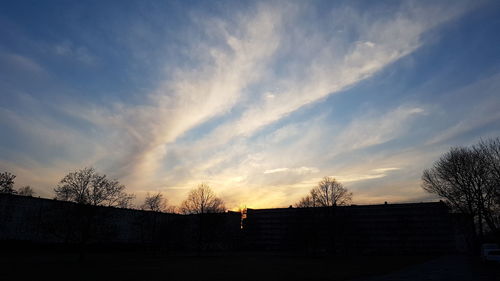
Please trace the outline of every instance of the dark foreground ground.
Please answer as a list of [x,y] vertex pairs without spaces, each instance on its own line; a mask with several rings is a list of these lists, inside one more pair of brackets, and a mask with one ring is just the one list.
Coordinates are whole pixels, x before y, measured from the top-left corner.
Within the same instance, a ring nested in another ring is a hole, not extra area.
[[475,258],[463,255],[448,255],[435,258],[423,263],[410,266],[385,274],[358,279],[354,281],[419,281],[423,280],[430,281],[491,281],[500,280],[500,263],[485,263]]
[[[0,280],[152,280],[229,280],[233,281],[248,280],[392,280],[494,280],[500,276],[500,266],[483,264],[467,258],[454,256],[443,257],[417,256],[371,256],[338,258],[324,257],[311,257],[267,255],[260,255],[255,253],[203,256],[169,256],[151,253],[137,252],[87,253],[83,262],[79,260],[79,254],[72,252],[57,252],[49,253],[45,251],[10,250],[0,252]],[[456,278],[464,275],[466,279]],[[455,275],[449,272],[459,271]]]

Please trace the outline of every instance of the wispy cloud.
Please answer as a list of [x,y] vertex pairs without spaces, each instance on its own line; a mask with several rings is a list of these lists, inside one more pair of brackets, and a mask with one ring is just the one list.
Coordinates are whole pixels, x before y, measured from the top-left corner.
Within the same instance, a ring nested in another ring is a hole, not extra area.
[[54,48],[54,53],[57,55],[70,58],[81,62],[85,64],[92,65],[98,62],[97,57],[90,52],[87,47],[83,46],[76,46],[70,41],[65,41],[55,45]]
[[[85,111],[84,116],[100,126],[111,126],[119,131],[119,136],[129,142],[122,149],[125,157],[114,166],[122,167],[122,172],[130,186],[159,185],[165,177],[158,174],[177,171],[163,165],[167,155],[178,154],[185,166],[181,168],[185,176],[199,180],[224,181],[237,175],[246,178],[253,176],[253,171],[243,172],[242,163],[257,162],[261,171],[273,171],[272,167],[267,168],[258,161],[259,153],[244,154],[256,149],[245,140],[263,128],[291,114],[304,106],[317,102],[332,94],[338,93],[373,75],[400,58],[416,50],[422,43],[422,35],[432,27],[461,13],[461,8],[447,8],[443,6],[428,8],[402,5],[400,9],[382,18],[372,18],[352,9],[346,22],[353,25],[353,34],[339,37],[323,32],[308,28],[301,28],[301,22],[311,14],[301,14],[301,10],[310,11],[306,4],[288,4],[284,5],[260,4],[248,14],[236,14],[231,25],[223,20],[215,18],[196,19],[205,22],[208,27],[204,34],[211,40],[195,43],[191,55],[202,63],[194,68],[178,69],[169,72],[169,78],[150,94],[144,105],[132,107],[118,106],[110,112],[99,109],[91,114]],[[352,149],[364,147],[384,142],[391,138],[391,133],[409,117],[425,112],[421,107],[400,107],[384,118],[386,122],[381,124],[374,121],[355,121],[343,132],[336,142],[337,146],[350,145]],[[189,153],[179,155],[174,144],[180,136],[214,118],[228,114],[233,116],[187,145]],[[297,182],[302,175],[288,176],[286,181],[284,177],[262,182],[273,185],[293,181]],[[228,170],[217,170],[228,162],[239,167]],[[440,17],[428,17],[428,13],[439,11]],[[334,18],[344,11],[332,11],[330,16]],[[306,49],[300,47],[305,37],[308,41]],[[230,177],[225,177],[230,171],[235,173]],[[200,159],[199,155],[204,155],[209,159]],[[240,185],[250,181],[239,181]],[[232,111],[237,106],[238,112]]]
[[[452,98],[458,100],[468,101],[461,105],[456,105],[457,109],[451,109],[445,117],[440,120],[443,124],[444,129],[439,131],[431,138],[426,143],[430,145],[445,143],[454,138],[465,136],[472,131],[483,128],[500,121],[500,101],[497,96],[497,90],[500,86],[500,75],[498,73],[489,77],[480,80],[472,84],[446,94],[446,97]],[[471,97],[470,93],[477,93]],[[444,111],[441,107],[439,110]]]
[[36,62],[28,57],[17,54],[11,53],[0,53],[0,60],[2,63],[10,68],[10,71],[17,71],[30,75],[46,75],[46,73],[42,66],[41,66]]
[[[258,80],[261,87],[273,89],[272,100],[266,99],[246,100],[251,104],[240,115],[241,117],[231,120],[219,126],[208,135],[200,139],[194,146],[204,146],[208,148],[223,144],[238,136],[250,136],[259,129],[284,117],[303,106],[319,100],[329,95],[340,91],[367,77],[401,57],[413,51],[421,45],[420,37],[427,29],[452,16],[448,11],[434,21],[429,21],[423,10],[417,13],[412,9],[399,11],[394,16],[377,20],[373,22],[364,22],[365,26],[358,26],[358,40],[344,53],[335,53],[335,45],[330,44],[331,38],[319,35],[315,42],[309,42],[309,52],[304,55],[305,59],[293,63],[301,65],[301,69],[286,76],[282,76],[275,73],[266,73],[275,78],[275,82],[255,78],[255,69],[249,67],[247,72],[241,72],[241,63],[237,56],[245,52],[244,58],[253,56],[245,53],[249,50],[257,50],[257,54],[267,54],[259,57],[263,59],[263,65],[271,63],[273,58],[269,55],[278,48],[280,42],[296,42],[305,37],[306,30],[299,29],[300,18],[294,20],[293,15],[285,24],[296,29],[291,35],[272,27],[279,26],[275,19],[280,19],[291,10],[266,7],[257,11],[257,15],[249,21],[244,21],[245,29],[258,31],[254,34],[260,38],[250,40],[242,38],[241,42],[251,41],[255,45],[242,47],[239,43],[234,43],[231,54],[237,57],[228,56],[221,48],[210,51],[216,53],[215,68],[235,74],[237,73],[236,86],[228,89],[226,85],[231,85],[224,77],[213,76],[207,81],[222,81],[222,86],[215,85],[216,95],[207,94],[205,89],[212,89],[213,85],[198,85],[200,73],[196,72],[179,87],[181,93],[191,99],[195,96],[212,96],[213,100],[199,97],[202,105],[188,103],[188,109],[181,111],[189,116],[189,108],[195,107],[197,112],[206,109],[212,113],[203,114],[195,122],[183,122],[183,116],[172,115],[182,129],[172,135],[177,136],[214,115],[213,111],[220,113],[231,108],[241,96],[243,89]],[[252,57],[253,65],[259,65],[259,60]],[[277,31],[271,34],[261,31],[261,29]],[[163,144],[169,142],[164,138],[157,143]],[[238,38],[230,38],[229,42],[234,41],[238,42]],[[273,15],[273,21],[269,22],[268,16]],[[266,91],[262,94],[268,97],[270,92]],[[419,113],[417,108],[409,113]],[[171,126],[162,126],[172,131]],[[264,50],[259,44],[267,46]],[[228,60],[238,63],[232,65]],[[258,92],[253,94],[259,96]]]
[[387,176],[387,172],[392,171],[399,170],[399,168],[376,168],[378,169],[373,169],[363,174],[357,174],[345,175],[337,176],[333,175],[333,177],[343,183],[347,183],[367,180],[381,178]]
[[299,173],[299,174],[306,173],[317,173],[319,170],[317,168],[313,167],[308,167],[302,166],[304,167],[294,168],[279,168],[267,170],[264,171],[264,174],[269,174],[286,172]]
[[[388,108],[363,112],[342,123],[328,119],[324,112],[293,121],[294,114],[320,103],[332,95],[344,92],[415,51],[425,43],[425,34],[440,24],[456,18],[469,8],[467,2],[450,5],[438,3],[403,2],[381,13],[368,13],[346,4],[329,11],[320,11],[310,2],[273,2],[253,4],[224,18],[201,12],[190,13],[192,25],[183,29],[188,45],[180,45],[187,62],[177,65],[165,60],[161,80],[149,93],[136,95],[134,102],[117,102],[99,104],[91,100],[80,99],[74,102],[59,102],[54,115],[72,119],[74,123],[66,124],[59,119],[40,116],[21,116],[8,110],[0,111],[0,115],[17,124],[26,135],[46,140],[43,146],[64,151],[65,156],[48,162],[59,167],[77,168],[84,164],[100,166],[125,182],[131,190],[139,192],[155,189],[167,189],[172,202],[178,202],[189,188],[202,181],[208,181],[233,205],[244,204],[242,197],[253,207],[283,205],[298,197],[312,187],[322,175],[335,175],[342,181],[350,184],[379,179],[405,170],[400,162],[365,163],[354,168],[346,159],[344,167],[338,163],[341,155],[355,154],[365,149],[396,139],[406,132],[412,121],[430,113],[427,105],[414,102],[407,102]],[[78,46],[68,40],[54,44],[53,53],[91,64],[98,60],[89,47]],[[152,31],[135,26],[129,31],[144,37],[153,36]],[[17,56],[17,64],[35,70],[38,66]],[[23,171],[33,168],[34,164],[18,167]],[[69,152],[77,144],[76,152]]]

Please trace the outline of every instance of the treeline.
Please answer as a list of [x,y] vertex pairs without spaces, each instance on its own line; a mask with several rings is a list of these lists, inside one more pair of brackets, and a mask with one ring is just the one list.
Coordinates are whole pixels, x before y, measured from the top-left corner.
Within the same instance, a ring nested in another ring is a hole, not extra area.
[[[125,186],[115,179],[110,179],[105,174],[101,174],[91,167],[87,167],[70,173],[63,177],[54,189],[55,195],[54,199],[92,206],[103,206],[146,210],[158,212],[189,214],[222,213],[226,210],[224,201],[215,194],[209,185],[202,183],[190,191],[187,197],[178,207],[168,204],[168,200],[161,192],[153,193],[148,192],[142,204],[136,207],[132,201],[137,197],[131,193],[127,193]],[[324,177],[317,185],[311,189],[310,193],[294,205],[297,207],[329,207],[347,205],[352,202],[352,193],[333,177]],[[18,190],[14,190],[14,175],[8,172],[0,173],[0,193],[15,194],[29,196],[34,196],[34,191],[29,186],[23,187]]]
[[435,194],[444,199],[445,201],[454,211],[469,215],[473,221],[477,234],[481,239],[486,231],[500,237],[500,138],[482,140],[478,143],[470,146],[460,146],[451,148],[450,151],[441,156],[430,169],[426,169],[423,173],[422,178],[422,188],[428,192]]
[[[478,236],[482,237],[486,231],[500,235],[500,138],[482,140],[475,145],[453,147],[439,158],[431,168],[424,170],[422,177],[422,189],[439,197],[453,210],[470,216],[475,226]],[[93,168],[84,168],[66,175],[54,189],[55,199],[74,202],[85,205],[98,206],[112,206],[126,208],[132,208],[135,195],[126,192],[125,187],[116,180],[99,173]],[[169,205],[166,197],[160,192],[146,195],[144,202],[136,208],[150,211],[189,214],[220,213],[226,210],[224,201],[215,194],[207,184],[202,183],[190,191],[186,199],[177,207]],[[301,208],[318,207],[332,207],[351,204],[352,200],[352,193],[333,177],[325,177],[305,196],[293,206]],[[4,171],[0,176],[0,193],[5,193],[31,196],[35,193],[30,186],[25,186],[18,189],[14,188],[15,175]]]
[[0,193],[12,194],[16,194],[24,196],[33,196],[34,192],[32,188],[28,185],[20,188],[16,190],[14,187],[14,179],[17,177],[13,174],[8,172],[3,172],[1,173],[0,174]]
[[[125,186],[115,179],[111,179],[104,174],[100,174],[93,167],[88,167],[69,173],[63,177],[54,189],[55,196],[54,199],[62,201],[67,201],[90,206],[100,206],[126,208],[135,208],[133,201],[136,197],[134,194],[126,192]],[[202,183],[190,191],[187,197],[179,207],[172,206],[168,205],[168,201],[161,192],[152,194],[147,193],[146,197],[138,209],[162,212],[189,214],[222,213],[226,210],[223,200],[218,197],[207,184]],[[16,176],[8,172],[0,173],[0,193],[33,196],[34,192],[32,188],[28,186],[23,187],[17,190],[14,187],[14,180]]]

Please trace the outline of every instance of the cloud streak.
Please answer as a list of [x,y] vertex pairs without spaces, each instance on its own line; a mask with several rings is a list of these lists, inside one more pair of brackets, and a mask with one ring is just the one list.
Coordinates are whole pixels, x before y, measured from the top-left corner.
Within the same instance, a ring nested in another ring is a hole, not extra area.
[[[101,104],[83,98],[72,102],[61,102],[53,115],[78,120],[78,128],[65,124],[60,119],[36,116],[26,117],[1,108],[0,116],[7,117],[29,135],[48,140],[43,147],[73,148],[78,144],[77,152],[64,152],[66,156],[50,161],[54,166],[78,168],[82,165],[97,165],[127,184],[132,191],[141,192],[156,189],[171,191],[171,202],[178,202],[189,188],[202,181],[207,181],[226,197],[230,205],[238,206],[244,197],[253,206],[283,205],[307,191],[323,175],[335,175],[342,181],[348,184],[381,179],[405,170],[398,162],[366,163],[355,170],[348,159],[370,148],[397,139],[407,132],[412,122],[429,114],[432,107],[416,102],[405,102],[392,107],[362,112],[344,122],[329,119],[329,113],[320,112],[295,121],[296,115],[316,106],[334,95],[346,93],[360,83],[374,77],[386,68],[419,49],[425,42],[425,35],[441,24],[455,19],[470,9],[466,1],[451,6],[435,2],[427,6],[418,2],[404,2],[381,13],[368,13],[354,6],[344,5],[320,12],[314,3],[296,2],[256,3],[222,17],[198,12],[190,13],[190,25],[181,29],[186,45],[177,46],[186,62],[175,64],[167,60],[160,75],[161,80],[146,93],[138,93],[133,102],[112,101]],[[55,54],[89,64],[102,61],[86,47],[79,47],[69,41],[59,41],[51,51]],[[29,71],[40,71],[34,61],[13,57],[8,58]],[[146,37],[154,34],[135,25],[132,31]],[[18,169],[27,171],[26,164]]]

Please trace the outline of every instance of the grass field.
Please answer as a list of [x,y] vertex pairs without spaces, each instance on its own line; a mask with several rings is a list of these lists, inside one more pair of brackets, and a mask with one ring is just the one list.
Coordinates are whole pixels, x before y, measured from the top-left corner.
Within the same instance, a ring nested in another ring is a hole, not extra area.
[[126,252],[102,253],[90,253],[86,254],[84,261],[79,261],[79,254],[67,252],[51,253],[36,251],[9,251],[0,253],[0,264],[2,268],[0,280],[176,280],[216,280],[220,281],[229,280],[233,281],[248,280],[345,280],[387,273],[415,264],[421,263],[431,258],[422,256],[371,256],[339,258],[323,257],[307,257],[248,254],[236,254],[220,256],[168,256],[150,253]]

